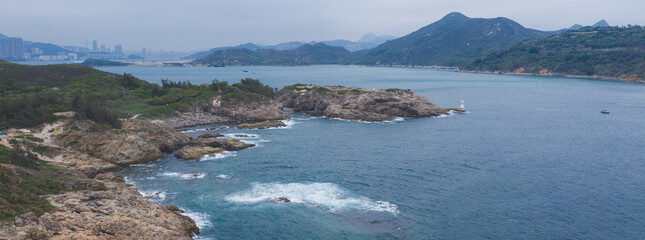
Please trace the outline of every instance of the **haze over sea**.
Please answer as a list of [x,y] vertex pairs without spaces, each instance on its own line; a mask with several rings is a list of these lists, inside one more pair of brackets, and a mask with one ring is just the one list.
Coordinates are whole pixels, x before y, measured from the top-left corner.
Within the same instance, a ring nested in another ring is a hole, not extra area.
[[[222,68],[104,67],[98,69],[116,73],[128,73],[157,84],[163,78],[178,81],[189,80],[194,84],[209,82],[214,78],[235,83],[245,77],[256,78],[273,87],[302,83],[379,88],[411,89],[443,107],[456,107],[463,98],[468,112],[439,118],[399,118],[393,122],[369,123],[314,117],[294,113],[287,128],[259,130],[240,130],[219,125],[194,127],[183,131],[194,137],[214,131],[259,145],[252,148],[220,155],[197,162],[182,161],[169,154],[154,163],[130,167],[120,172],[142,192],[161,204],[178,206],[199,223],[202,239],[493,239],[593,239],[642,238],[645,234],[645,150],[642,139],[645,134],[645,86],[625,83],[591,80],[461,73],[420,68],[390,68],[343,66],[310,66],[306,67],[228,67]],[[293,201],[289,203],[273,201],[280,196]],[[599,114],[602,109],[610,110],[610,115]]]

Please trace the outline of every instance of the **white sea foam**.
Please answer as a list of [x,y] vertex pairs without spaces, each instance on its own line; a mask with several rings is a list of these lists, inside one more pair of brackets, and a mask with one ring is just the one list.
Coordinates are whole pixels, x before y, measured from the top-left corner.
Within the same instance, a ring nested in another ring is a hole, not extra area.
[[225,179],[229,179],[231,177],[228,175],[220,174],[222,175],[218,175],[217,178]]
[[242,139],[256,139],[260,138],[260,135],[256,134],[242,133],[228,133],[230,134],[225,134],[223,135],[229,138]]
[[200,160],[203,161],[210,160],[219,159],[236,156],[238,154],[234,151],[224,151],[220,153],[208,154],[204,155]]
[[197,132],[206,131],[209,129],[205,128],[198,128],[194,129],[188,129],[180,131],[183,133],[190,133]]
[[169,172],[165,172],[161,174],[162,176],[178,178],[184,180],[197,179],[201,179],[203,178],[208,174],[204,173],[187,173]]
[[197,226],[201,229],[203,229],[212,226],[212,222],[209,219],[210,216],[208,214],[199,212],[193,212],[189,210],[185,209],[181,209],[185,212],[180,214],[187,216],[194,220]]
[[366,197],[355,195],[333,183],[289,183],[285,184],[277,183],[254,183],[252,189],[231,194],[225,197],[226,201],[244,204],[252,204],[264,202],[278,202],[277,199],[281,197],[285,197],[293,203],[324,208],[332,212],[348,209],[354,209],[366,211],[389,212],[393,214],[398,214],[398,207],[394,204],[383,201],[374,201]]
[[[443,115],[437,116],[437,118],[444,118],[456,115],[457,113],[461,113],[453,110],[449,110],[451,111],[448,111],[448,113]],[[469,112],[464,112],[467,113]]]
[[293,128],[293,127],[296,123],[297,122],[292,119],[288,119],[290,120],[280,120],[286,125],[284,126],[279,127],[275,127],[267,128],[268,129],[289,129]]
[[166,192],[164,191],[155,191],[153,190],[149,191],[145,191],[139,190],[139,193],[144,196],[147,197],[149,197],[150,200],[157,203],[162,202],[166,197]]

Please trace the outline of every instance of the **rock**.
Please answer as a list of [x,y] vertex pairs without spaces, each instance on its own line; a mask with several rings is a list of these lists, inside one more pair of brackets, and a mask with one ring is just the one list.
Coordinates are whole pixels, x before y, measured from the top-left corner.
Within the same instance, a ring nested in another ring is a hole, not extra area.
[[278,101],[282,103],[284,108],[289,108],[297,112],[305,112],[312,115],[346,119],[350,120],[377,121],[390,120],[397,116],[420,117],[429,117],[443,115],[454,109],[441,108],[424,97],[408,90],[393,89],[381,90],[372,90],[357,88],[350,88],[337,86],[329,87],[325,87],[313,85],[296,85],[285,87],[278,95]]
[[268,120],[266,121],[254,123],[245,123],[237,125],[238,130],[239,129],[263,129],[275,127],[283,127],[287,125],[284,122],[276,120]]
[[203,134],[197,137],[198,138],[215,138],[225,136],[219,133],[206,133],[208,134]]
[[278,201],[285,202],[286,203],[291,202],[288,198],[284,197],[280,197],[279,196]]
[[183,146],[187,145],[190,141],[190,137],[182,133],[166,127],[143,120],[128,120],[123,122],[123,129],[107,129],[92,122],[88,121],[69,121],[64,128],[63,133],[52,136],[54,143],[62,147],[85,153],[93,157],[101,159],[117,165],[127,165],[145,163],[161,158],[164,152],[171,152]]
[[[19,217],[22,221],[22,226],[16,226],[15,221],[0,227],[0,239],[139,239],[189,239],[200,231],[194,221],[188,217],[181,215],[171,207],[165,207],[149,201],[138,193],[137,190],[124,183],[109,181],[114,178],[114,173],[101,173],[96,178],[108,186],[106,191],[88,191],[66,192],[58,194],[43,196],[57,209],[37,217],[31,213],[24,214]],[[89,212],[79,212],[75,211],[78,206],[84,206],[90,204]]]
[[251,136],[244,134],[243,134],[235,134],[234,137],[243,138],[247,138]]
[[247,144],[240,140],[234,139],[212,138],[197,138],[190,141],[190,146],[209,146],[215,148],[222,148],[228,151],[235,151],[255,146],[254,144]]
[[182,159],[189,160],[199,160],[205,155],[215,153],[220,153],[224,151],[224,149],[219,147],[203,146],[186,146],[175,153],[175,156]]
[[240,100],[233,98],[224,98],[221,96],[214,96],[211,100],[193,104],[182,109],[178,117],[170,118],[164,120],[164,125],[173,128],[177,128],[201,125],[205,125],[219,123],[239,123],[256,121],[277,120],[284,120],[290,118],[283,112],[281,103],[273,99],[264,98],[258,99],[250,99]]

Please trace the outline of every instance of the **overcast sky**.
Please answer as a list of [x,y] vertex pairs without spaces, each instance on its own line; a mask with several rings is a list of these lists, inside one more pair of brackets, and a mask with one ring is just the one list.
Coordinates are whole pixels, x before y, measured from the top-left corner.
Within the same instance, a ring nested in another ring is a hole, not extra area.
[[91,45],[93,39],[111,48],[122,43],[124,50],[139,50],[143,47],[155,50],[191,51],[249,42],[269,44],[291,41],[316,41],[340,39],[357,40],[365,33],[385,34],[399,37],[438,20],[450,12],[460,12],[470,17],[488,18],[502,16],[516,21],[526,27],[542,30],[554,30],[577,24],[590,25],[604,18],[612,25],[645,25],[645,0],[553,0],[531,1],[505,0],[395,0],[378,1],[358,0],[278,0],[274,1],[260,0],[184,0],[180,1],[160,0],[2,0],[0,7],[0,34],[21,37],[25,40],[47,42],[65,45],[85,46],[86,41]]

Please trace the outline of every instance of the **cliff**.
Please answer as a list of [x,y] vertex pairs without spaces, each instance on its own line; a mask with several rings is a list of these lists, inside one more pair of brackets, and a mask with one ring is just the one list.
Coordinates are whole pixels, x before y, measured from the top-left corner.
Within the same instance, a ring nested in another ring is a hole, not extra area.
[[408,90],[395,89],[377,90],[371,90],[359,88],[353,88],[338,86],[328,86],[306,85],[300,84],[286,87],[278,93],[278,101],[282,103],[284,108],[288,108],[296,112],[304,112],[316,116],[324,116],[332,118],[339,118],[351,120],[374,121],[390,120],[397,116],[406,117],[429,117],[447,114],[450,110],[461,111],[461,109],[453,108],[441,108],[424,97]]

